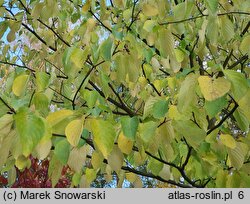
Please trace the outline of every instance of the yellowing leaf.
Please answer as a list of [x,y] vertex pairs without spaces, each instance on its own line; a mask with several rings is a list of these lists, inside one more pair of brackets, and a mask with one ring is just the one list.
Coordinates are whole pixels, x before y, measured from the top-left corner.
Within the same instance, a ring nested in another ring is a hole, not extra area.
[[27,167],[28,169],[29,167],[31,164],[31,163],[30,159],[25,157],[22,155],[23,156],[19,156],[15,162],[15,166],[20,170],[22,170]]
[[156,24],[156,21],[154,20],[149,20],[145,21],[145,22],[143,26],[143,29],[147,31],[147,32],[151,32],[153,28]]
[[130,154],[132,150],[133,146],[133,141],[124,136],[125,135],[121,132],[118,139],[118,146],[122,152],[126,154]]
[[228,70],[223,70],[223,72],[228,80],[230,81],[232,85],[231,89],[233,93],[233,96],[236,101],[240,100],[247,92],[249,89],[248,83],[246,78],[245,77],[243,73],[238,72],[234,70],[232,70],[226,69]]
[[156,122],[150,121],[149,122],[141,123],[139,126],[139,133],[142,139],[145,143],[148,143],[154,138],[156,129],[158,125],[157,124]]
[[[197,76],[194,74],[189,74],[182,83],[181,86],[180,91],[178,95],[178,106],[177,104],[178,111],[183,112],[185,112],[190,105],[192,105],[192,101],[193,102],[196,95],[195,88],[196,90],[197,80]],[[174,117],[176,117],[175,115]]]
[[48,140],[41,140],[38,144],[35,149],[37,156],[38,159],[42,160],[46,158],[49,154],[52,146],[52,142],[51,139],[46,139]]
[[159,11],[158,10],[154,5],[150,4],[144,4],[142,9],[144,14],[144,15],[149,16],[153,16],[157,15]]
[[16,77],[13,83],[12,89],[13,93],[17,96],[21,96],[25,91],[27,86],[28,78],[29,80],[29,75],[21,75],[17,77]]
[[86,180],[88,183],[89,184],[96,178],[96,174],[97,172],[93,169],[91,169],[87,168],[85,173],[86,179]]
[[244,162],[245,158],[245,157],[247,154],[249,150],[247,145],[241,142],[237,142],[236,144],[236,148],[232,149],[228,149],[228,153],[230,164],[231,165],[237,169],[240,169],[242,166]]
[[102,154],[96,151],[92,154],[91,163],[92,165],[95,170],[98,170],[102,167],[103,163],[103,159],[104,159]]
[[44,135],[45,133],[46,125],[43,119],[39,117],[33,113],[27,108],[24,107],[20,109],[19,110],[14,116],[16,128],[18,135],[19,135],[22,146],[23,155],[27,157],[33,150],[39,142]]
[[234,138],[230,135],[228,134],[221,134],[220,137],[220,141],[226,146],[232,149],[234,149],[236,146],[236,142]]
[[93,119],[91,122],[91,127],[92,129],[94,142],[99,150],[102,152],[103,156],[107,159],[113,148],[116,135],[114,127],[115,126],[108,121]]
[[230,90],[231,84],[229,81],[221,77],[216,79],[211,78],[207,76],[200,76],[198,79],[199,84],[201,91],[203,95],[206,100],[211,101],[215,100],[220,97],[221,97],[227,93]]
[[184,52],[179,49],[174,49],[175,54],[177,61],[178,62],[182,62],[183,61],[185,56]]
[[49,114],[46,119],[49,125],[50,124],[52,126],[53,126],[60,122],[66,118],[72,115],[73,115],[73,111],[69,110],[60,110]]
[[0,138],[0,166],[1,167],[4,165],[8,158],[10,149],[14,141],[13,141],[15,137],[15,131],[11,131],[11,132],[7,134],[9,135],[5,137],[4,136],[3,141],[1,137]]
[[171,59],[172,58],[175,57],[174,46],[174,38],[170,30],[170,29],[161,28],[159,32],[158,43],[159,48],[163,58],[168,58],[169,55]]
[[227,41],[226,42],[232,39],[234,35],[234,24],[230,21],[232,20],[229,20],[228,16],[223,16],[220,18],[221,22],[221,30],[223,38],[223,40]]
[[80,172],[82,168],[84,165],[86,158],[87,153],[87,149],[86,146],[83,146],[79,148],[74,148],[71,150],[67,164],[68,164],[70,168],[76,172]]
[[242,97],[238,103],[240,108],[241,112],[243,112],[245,116],[246,116],[249,121],[250,121],[250,104],[249,106],[250,98],[250,90],[248,90],[248,92]]
[[2,136],[4,136],[9,133],[12,125],[13,119],[13,115],[9,114],[7,114],[3,115],[0,119],[0,144],[1,142]]
[[250,45],[249,47],[250,43],[250,35],[248,35],[244,37],[240,45],[240,50],[241,50],[243,54],[248,54],[249,57],[250,55]]
[[113,170],[118,173],[120,171],[123,164],[123,160],[124,158],[122,153],[120,149],[116,146],[114,146],[113,150],[109,156],[108,157],[108,163]]
[[67,125],[65,130],[65,134],[69,143],[73,146],[77,146],[80,140],[81,135],[83,130],[83,124],[82,120],[79,119],[71,121],[68,125]]

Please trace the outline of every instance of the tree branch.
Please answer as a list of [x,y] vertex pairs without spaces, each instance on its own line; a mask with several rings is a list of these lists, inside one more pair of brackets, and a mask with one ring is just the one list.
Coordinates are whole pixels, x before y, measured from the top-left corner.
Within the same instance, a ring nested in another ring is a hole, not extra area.
[[[205,17],[210,16],[207,14],[202,14],[204,15],[200,15],[192,17],[185,19],[174,21],[164,22],[158,24],[160,25],[164,25],[175,24],[182,23],[188,21],[190,21]],[[230,11],[232,12],[221,13],[217,14],[217,16],[232,15],[232,14],[241,15],[250,15],[250,13],[241,11]]]
[[235,112],[239,105],[238,104],[234,99],[233,99],[234,98],[229,95],[232,99],[234,102],[235,105],[234,105],[233,109],[224,116],[217,125],[213,126],[210,130],[208,130],[206,134],[208,135],[215,130],[221,126],[231,115]]
[[157,94],[159,96],[161,96],[161,93],[156,89],[155,85],[150,82],[149,77],[148,79],[145,73],[144,67],[145,61],[144,61],[141,66],[142,67],[142,71],[143,75],[146,79],[148,83],[153,89]]
[[95,85],[95,83],[90,80],[89,81],[90,85],[104,98],[106,99],[111,103],[117,107],[123,110],[127,113],[128,113],[129,116],[132,117],[138,114],[135,113],[126,106],[124,106],[113,99],[109,97],[106,98],[105,94]]
[[12,106],[9,106],[7,102],[5,102],[5,101],[0,95],[0,99],[5,106],[13,113],[16,114],[16,110],[15,112],[14,108],[10,107]]

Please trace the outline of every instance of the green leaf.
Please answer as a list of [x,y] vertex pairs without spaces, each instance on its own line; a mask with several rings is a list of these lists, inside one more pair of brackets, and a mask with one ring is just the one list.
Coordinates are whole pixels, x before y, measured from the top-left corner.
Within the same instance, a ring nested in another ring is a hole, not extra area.
[[15,123],[18,135],[19,135],[22,147],[23,155],[27,157],[33,150],[35,147],[39,142],[44,135],[45,133],[45,125],[44,121],[26,108],[21,108],[14,116]]
[[76,146],[77,146],[80,140],[81,135],[83,130],[83,121],[79,119],[71,121],[66,127],[65,132],[65,134],[67,139],[70,144],[75,147]]
[[102,44],[100,48],[100,53],[104,60],[107,61],[111,61],[112,53],[113,40],[110,38],[109,38],[105,40]]
[[211,101],[215,100],[221,97],[227,93],[230,89],[231,85],[231,83],[225,79],[221,77],[216,79],[211,78],[207,76],[200,76],[198,79],[199,84],[201,91],[203,95],[206,100]]
[[39,110],[41,114],[46,115],[47,115],[49,108],[49,101],[46,95],[42,93],[35,93],[33,97],[33,102],[35,106],[36,110]]
[[13,93],[17,96],[19,96],[23,95],[26,90],[27,84],[28,84],[29,76],[30,75],[19,75],[21,76],[17,76],[14,81],[13,84],[12,89]]
[[227,104],[227,100],[226,97],[221,97],[213,101],[207,101],[206,99],[205,104],[205,108],[207,112],[209,117],[211,118],[216,116]]
[[134,117],[130,118],[132,117],[122,117],[121,120],[122,130],[125,136],[129,139],[133,141],[135,140],[136,133],[138,128],[139,122],[139,121],[138,117],[134,116]]
[[204,141],[206,136],[206,132],[202,129],[199,128],[194,122],[190,121],[178,120],[174,120],[173,123],[174,129],[181,135],[179,136],[184,136],[189,144],[195,148],[199,148],[197,147]]
[[158,126],[157,123],[156,123],[152,121],[148,121],[150,122],[141,123],[139,126],[139,133],[142,139],[145,143],[149,143],[154,138],[157,127]]
[[3,21],[1,22],[0,23],[0,40],[2,38],[8,27],[8,23],[4,21]]
[[207,6],[209,11],[213,14],[215,14],[217,12],[218,8],[218,0],[206,0],[205,2]]
[[153,117],[159,119],[163,117],[164,117],[168,110],[168,101],[166,99],[162,99],[154,103],[152,109],[152,113]]
[[152,174],[156,175],[160,175],[159,174],[163,168],[164,164],[161,162],[159,162],[159,161],[152,158],[151,159],[150,157],[149,162],[147,166],[148,169],[151,170]]
[[242,131],[247,132],[249,131],[249,124],[250,122],[247,117],[243,114],[241,109],[237,109],[239,110],[235,110],[235,113],[234,111],[233,115],[235,118],[239,127]]
[[52,158],[49,163],[49,167],[48,172],[49,178],[51,178],[52,183],[52,187],[54,187],[58,182],[61,176],[61,173],[63,168],[63,164],[59,161],[55,155],[53,155]]
[[102,152],[103,156],[107,159],[113,148],[115,139],[116,137],[116,133],[114,127],[114,125],[108,121],[93,119],[91,122],[91,126],[92,130],[94,143],[95,143],[98,149]]
[[233,70],[227,70],[229,69],[223,71],[223,72],[228,79],[230,82],[231,80],[232,87],[231,89],[233,93],[233,95],[236,101],[240,100],[246,93],[248,90],[249,89],[247,81],[243,74]]
[[74,174],[72,178],[72,182],[74,186],[78,186],[80,183],[82,174],[80,173],[76,173],[78,172],[74,173]]
[[36,72],[36,80],[37,92],[44,91],[46,91],[44,90],[48,87],[50,79],[50,75],[44,72]]
[[232,149],[236,148],[236,142],[234,138],[232,136],[228,134],[221,134],[220,137],[220,141],[226,146]]
[[55,148],[54,153],[57,158],[61,163],[61,164],[66,165],[69,157],[70,151],[70,145],[66,139],[64,139],[60,141],[55,145]]

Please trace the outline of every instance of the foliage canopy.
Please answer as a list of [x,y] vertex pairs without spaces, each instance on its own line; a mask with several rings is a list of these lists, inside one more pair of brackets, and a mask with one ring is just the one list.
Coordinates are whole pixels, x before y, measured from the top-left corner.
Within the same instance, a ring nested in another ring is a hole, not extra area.
[[30,156],[40,159],[50,159],[49,174],[54,187],[58,182],[63,166],[67,165],[74,172],[72,185],[83,187],[89,186],[99,173],[105,174],[106,180],[110,179],[113,172],[117,174],[119,187],[125,178],[137,187],[141,186],[141,176],[153,178],[166,183],[182,187],[250,187],[250,136],[249,132],[250,112],[250,85],[249,74],[250,36],[249,31],[250,1],[244,0],[173,0],[115,0],[111,1],[79,0],[0,0],[0,36],[1,40],[0,53],[1,88],[0,96],[0,171],[8,173],[9,184],[15,183],[15,168],[23,170],[31,165]]

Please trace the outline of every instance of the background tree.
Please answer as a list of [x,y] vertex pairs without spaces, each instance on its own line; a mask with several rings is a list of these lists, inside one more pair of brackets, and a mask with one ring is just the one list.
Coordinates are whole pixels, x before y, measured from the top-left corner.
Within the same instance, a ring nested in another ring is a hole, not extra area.
[[0,0],[1,71],[0,112],[0,167],[2,173],[7,172],[9,185],[16,181],[16,168],[22,171],[31,165],[30,155],[40,160],[49,159],[48,175],[54,187],[57,184],[64,166],[69,166],[72,172],[72,186],[87,187],[99,175],[105,175],[105,179],[110,180],[115,172],[118,187],[123,185],[125,178],[135,186],[142,186],[141,176],[155,179],[161,182],[182,187],[250,187],[249,132],[250,112],[249,67],[250,41],[249,28],[250,2],[246,0],[193,0],[187,1],[145,0],[115,0],[111,1],[77,0]]

